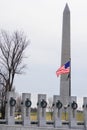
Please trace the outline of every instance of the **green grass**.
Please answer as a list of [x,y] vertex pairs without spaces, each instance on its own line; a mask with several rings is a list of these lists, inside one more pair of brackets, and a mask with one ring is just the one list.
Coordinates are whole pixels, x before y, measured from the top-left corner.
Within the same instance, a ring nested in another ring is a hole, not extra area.
[[[83,121],[84,120],[83,113],[84,112],[77,112],[77,116],[76,114],[77,121]],[[31,115],[30,116],[31,120],[37,120],[37,113],[35,112],[31,112]],[[68,113],[65,114],[63,111],[61,119],[63,120],[67,120],[68,122]],[[46,120],[51,121],[52,119],[51,113],[49,112],[47,112],[46,115]],[[15,113],[15,115],[16,115],[21,113]],[[0,112],[0,116],[1,118],[1,114]]]
[[77,121],[83,121],[84,119],[83,112],[77,112]]
[[[77,112],[76,119],[78,121],[83,121],[84,120],[83,113],[84,112]],[[62,113],[62,120],[67,120],[68,122],[68,114],[67,112],[65,117],[65,113]]]
[[30,116],[31,120],[37,120],[37,113],[35,112],[31,112],[31,118]]
[[[83,112],[77,112],[76,119],[77,117],[77,121],[83,121],[84,117],[83,116]],[[33,112],[35,113],[31,113],[31,120],[37,120],[37,113]],[[66,116],[64,112],[63,111],[62,116],[62,120],[67,120],[68,122],[68,113],[66,113]],[[52,120],[51,114],[48,112],[46,114],[46,120],[50,120],[48,121]]]

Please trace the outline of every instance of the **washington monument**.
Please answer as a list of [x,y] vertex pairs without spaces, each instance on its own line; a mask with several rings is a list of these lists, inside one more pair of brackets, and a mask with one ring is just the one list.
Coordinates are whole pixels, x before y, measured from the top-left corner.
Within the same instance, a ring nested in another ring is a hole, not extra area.
[[[67,3],[64,9],[63,16],[63,20],[62,35],[62,41],[61,56],[61,66],[66,63],[66,62],[70,60],[71,55],[70,54],[70,11],[68,5]],[[68,104],[69,95],[70,97],[71,95],[71,86],[70,77],[68,75],[70,74],[63,74],[62,76],[61,74],[60,81],[60,95],[62,99],[62,101],[64,105]]]

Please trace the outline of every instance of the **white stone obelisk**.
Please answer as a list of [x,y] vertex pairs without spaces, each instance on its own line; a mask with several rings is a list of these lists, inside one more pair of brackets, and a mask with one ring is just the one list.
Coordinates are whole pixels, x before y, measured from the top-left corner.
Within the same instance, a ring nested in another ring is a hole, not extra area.
[[[62,46],[61,50],[62,48],[61,53],[61,67],[63,65],[70,60],[70,11],[68,5],[69,4],[66,4],[63,14],[63,21],[62,36]],[[68,74],[62,74],[60,78],[60,95],[62,99],[63,104],[66,105],[67,105],[69,100],[69,96],[71,95],[71,83],[68,77]]]

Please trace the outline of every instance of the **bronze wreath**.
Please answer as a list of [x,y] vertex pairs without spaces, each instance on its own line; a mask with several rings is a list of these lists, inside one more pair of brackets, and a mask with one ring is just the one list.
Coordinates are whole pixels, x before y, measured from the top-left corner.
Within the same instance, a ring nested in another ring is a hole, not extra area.
[[15,99],[11,97],[10,102],[10,106],[15,106],[16,102],[16,100]]
[[28,99],[26,99],[25,104],[26,107],[31,107],[31,103],[32,104],[30,100]]
[[73,103],[71,105],[72,109],[77,109],[78,106],[76,102],[74,100]]
[[59,100],[56,102],[56,107],[59,109],[61,109],[63,105],[62,104]]
[[40,104],[42,108],[46,108],[47,104],[47,102],[43,99],[40,103]]

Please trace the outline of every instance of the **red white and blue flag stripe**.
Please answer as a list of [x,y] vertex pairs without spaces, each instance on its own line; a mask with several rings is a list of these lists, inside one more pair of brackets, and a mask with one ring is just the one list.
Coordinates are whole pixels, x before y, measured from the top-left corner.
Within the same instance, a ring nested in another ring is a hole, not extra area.
[[69,61],[66,63],[57,70],[56,73],[57,77],[62,74],[66,74],[70,72],[70,61]]

